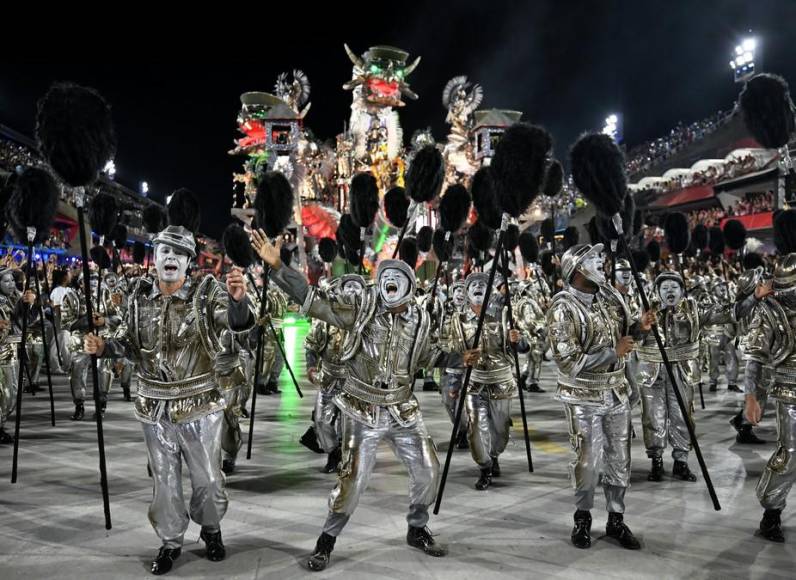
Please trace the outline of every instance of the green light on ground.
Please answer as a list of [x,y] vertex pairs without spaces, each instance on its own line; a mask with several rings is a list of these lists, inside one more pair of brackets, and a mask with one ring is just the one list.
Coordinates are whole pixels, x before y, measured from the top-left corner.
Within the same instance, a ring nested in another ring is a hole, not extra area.
[[[288,316],[283,319],[282,328],[284,339],[284,348],[287,359],[300,385],[306,385],[306,368],[303,345],[305,337],[311,327],[306,319],[293,316]],[[279,382],[281,391],[279,412],[276,419],[281,422],[293,423],[298,422],[305,422],[310,418],[298,416],[300,401],[286,366],[282,370]],[[302,387],[302,391],[307,397],[306,389]]]

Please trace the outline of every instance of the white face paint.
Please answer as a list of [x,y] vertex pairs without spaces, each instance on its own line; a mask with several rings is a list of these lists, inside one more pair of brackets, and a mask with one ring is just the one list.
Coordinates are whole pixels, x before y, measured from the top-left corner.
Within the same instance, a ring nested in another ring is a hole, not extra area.
[[482,306],[486,295],[487,281],[483,279],[479,279],[470,283],[467,287],[467,298],[470,305],[477,306]]
[[378,282],[380,295],[381,299],[388,308],[400,305],[405,298],[409,295],[411,287],[411,282],[403,271],[393,268],[385,268],[380,275]]
[[458,310],[464,307],[466,302],[466,296],[465,289],[463,285],[459,285],[454,288],[452,296],[452,300],[454,305]]
[[625,287],[630,287],[632,279],[632,272],[629,270],[617,270],[615,274],[616,281],[620,284]]
[[99,281],[97,277],[95,276],[91,276],[90,279],[90,288],[92,292],[92,295],[96,295],[98,287]]
[[605,283],[604,260],[602,253],[593,252],[586,257],[581,263],[578,269],[585,277],[596,284],[600,285]]
[[159,281],[166,283],[176,283],[183,279],[186,275],[187,270],[190,263],[190,256],[186,253],[178,250],[166,244],[157,244],[155,251],[155,265]]
[[672,307],[677,305],[683,297],[683,290],[681,286],[677,281],[671,280],[665,280],[660,283],[658,291],[661,302],[667,307]]
[[342,292],[343,296],[354,296],[362,294],[363,286],[359,281],[355,280],[347,280],[342,286]]
[[5,272],[0,279],[0,290],[4,295],[9,296],[13,295],[16,289],[16,285],[13,274],[10,272]]
[[717,284],[714,288],[714,294],[721,300],[726,302],[729,298],[729,290],[726,284]]

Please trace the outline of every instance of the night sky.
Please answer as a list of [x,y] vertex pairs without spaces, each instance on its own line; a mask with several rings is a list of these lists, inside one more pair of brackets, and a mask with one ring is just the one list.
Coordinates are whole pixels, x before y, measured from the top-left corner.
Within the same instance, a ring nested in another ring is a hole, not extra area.
[[121,13],[77,33],[66,24],[50,32],[42,27],[34,38],[26,30],[15,40],[4,31],[5,48],[0,73],[0,123],[33,136],[35,103],[53,81],[68,80],[97,88],[112,104],[118,136],[117,180],[136,190],[141,179],[149,182],[151,195],[159,199],[182,185],[195,191],[203,202],[203,230],[217,237],[230,220],[231,174],[240,168],[243,159],[226,155],[237,135],[235,123],[240,93],[251,90],[271,91],[278,72],[302,68],[312,82],[312,106],[305,124],[321,138],[333,138],[348,119],[351,96],[340,87],[351,75],[351,65],[341,45],[346,41],[358,55],[374,44],[392,44],[424,59],[408,81],[421,100],[409,103],[400,113],[406,139],[417,129],[430,126],[439,141],[447,134],[440,92],[451,76],[464,73],[485,87],[484,106],[523,110],[525,120],[544,125],[555,137],[557,154],[564,159],[568,147],[583,130],[599,129],[608,113],[621,113],[626,146],[660,136],[680,121],[690,122],[731,107],[740,87],[733,83],[729,62],[734,46],[751,31],[759,43],[758,71],[776,72],[796,84],[796,0],[543,1],[530,2],[428,2],[409,9],[409,2],[373,3],[351,15],[352,8],[318,10],[309,3],[290,3],[288,13],[277,14],[269,9],[239,9],[237,14],[208,13],[196,24],[182,14],[176,21],[147,11],[129,19]]

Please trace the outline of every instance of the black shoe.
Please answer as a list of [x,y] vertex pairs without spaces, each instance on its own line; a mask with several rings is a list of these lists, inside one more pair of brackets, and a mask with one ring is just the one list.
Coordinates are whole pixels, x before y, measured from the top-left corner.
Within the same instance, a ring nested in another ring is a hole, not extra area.
[[161,575],[167,573],[172,569],[173,563],[181,554],[181,548],[170,549],[172,548],[161,547],[157,556],[152,562],[150,571],[154,575]]
[[323,571],[327,566],[330,559],[330,555],[334,548],[336,537],[329,535],[324,532],[317,540],[314,553],[310,557],[307,562],[307,567],[313,571]]
[[221,561],[225,559],[226,553],[222,538],[221,531],[213,532],[209,532],[203,527],[200,534],[200,538],[206,543],[206,551],[205,555],[208,560],[215,562]]
[[469,448],[469,444],[466,430],[463,429],[458,431],[456,447],[461,450]]
[[125,401],[129,402],[132,400],[131,397],[130,387],[128,385],[127,387],[123,386],[122,388],[123,392],[123,397]]
[[728,391],[739,393],[740,393],[744,392],[735,384],[729,384],[728,387]]
[[439,387],[437,383],[433,380],[429,380],[431,381],[425,381],[423,385],[423,391],[439,391]]
[[268,394],[279,394],[282,392],[281,391],[278,387],[278,382],[276,381],[269,381],[266,387]]
[[546,391],[538,385],[538,383],[533,383],[528,387],[528,392],[535,393],[542,393]]
[[659,457],[652,457],[652,466],[647,478],[648,481],[659,482],[663,480],[664,470],[663,463],[663,459]]
[[589,511],[581,510],[577,510],[574,515],[574,526],[571,535],[571,540],[574,546],[580,549],[586,549],[591,547],[591,538],[590,534],[592,519]]
[[409,526],[407,534],[407,544],[412,547],[422,550],[426,554],[435,557],[444,557],[447,553],[447,549],[434,541],[433,536],[427,527],[417,527]]
[[235,459],[231,458],[227,458],[222,460],[222,470],[224,474],[229,475],[233,474],[235,470],[236,463]]
[[4,429],[0,428],[0,444],[12,444],[14,441],[14,437],[8,434]]
[[323,454],[325,453],[318,443],[315,429],[313,425],[311,425],[300,439],[300,443],[307,448],[314,452],[318,454]]
[[751,425],[746,425],[739,430],[736,436],[736,442],[740,444],[753,444],[757,445],[766,443],[766,441],[761,439],[754,433]]
[[83,402],[75,402],[75,410],[74,414],[69,419],[73,421],[79,421],[83,419],[85,411]]
[[697,481],[696,475],[691,472],[687,463],[683,461],[679,461],[675,460],[672,473],[673,477],[684,481],[693,482]]
[[269,395],[270,393],[267,385],[262,383],[258,383],[255,389],[258,395]]
[[326,464],[322,470],[323,473],[335,473],[342,458],[342,452],[340,446],[327,455],[328,456]]
[[775,510],[767,509],[765,511],[758,530],[756,534],[772,542],[783,543],[785,540],[781,525],[781,510]]
[[245,406],[241,406],[240,411],[241,418],[245,419],[249,419],[250,416],[248,411],[246,407]]
[[712,392],[717,392],[717,384],[715,383],[711,383],[709,387],[709,391]]
[[491,483],[491,469],[481,469],[479,478],[475,484],[475,489],[482,491],[488,489]]
[[492,477],[500,477],[501,475],[501,470],[500,466],[498,462],[498,457],[496,457],[498,456],[492,457],[492,464],[491,473]]
[[610,512],[606,528],[606,535],[619,541],[620,545],[625,549],[636,550],[642,548],[639,542],[635,537],[627,525],[623,521],[623,514],[620,513]]

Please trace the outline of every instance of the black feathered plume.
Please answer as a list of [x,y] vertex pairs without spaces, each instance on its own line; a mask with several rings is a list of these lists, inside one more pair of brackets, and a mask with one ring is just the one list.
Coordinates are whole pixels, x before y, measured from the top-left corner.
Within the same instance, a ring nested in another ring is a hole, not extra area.
[[593,216],[587,224],[586,229],[589,235],[591,245],[594,245],[602,241],[599,229],[597,223],[598,219],[597,216]]
[[156,234],[163,230],[166,226],[166,216],[163,210],[159,205],[152,204],[143,209],[142,220],[146,231],[151,234]]
[[106,270],[111,268],[111,260],[105,248],[99,245],[94,245],[90,250],[90,256],[92,261],[96,264],[99,269]]
[[[274,238],[282,232],[292,220],[294,198],[292,189],[286,177],[279,171],[270,171],[261,176],[258,183],[254,204],[257,227],[263,229],[269,238]],[[357,227],[357,238],[359,233]]]
[[19,242],[24,244],[28,242],[28,228],[35,228],[34,246],[48,239],[56,211],[59,193],[57,184],[51,174],[44,169],[28,167],[14,181],[14,190],[8,203],[7,212],[8,221],[15,236]]
[[333,238],[323,237],[318,242],[318,253],[324,263],[329,263],[333,262],[337,253],[337,244]]
[[118,214],[119,210],[117,202],[115,198],[109,194],[101,193],[92,198],[89,206],[88,217],[93,231],[101,238],[111,238],[114,229],[118,222]]
[[432,246],[433,230],[430,226],[424,226],[416,233],[416,240],[418,251],[425,253],[430,251]]
[[539,256],[539,247],[535,236],[530,231],[526,230],[519,236],[518,243],[520,251],[524,261],[528,263],[537,263]]
[[[744,257],[742,262],[744,270],[752,270],[761,267],[765,266],[763,259],[760,255],[754,252],[748,252]],[[792,246],[790,247],[796,248],[796,246]],[[792,224],[796,226],[796,223]]]
[[350,206],[351,214],[355,224],[361,228],[369,228],[375,219],[379,209],[379,192],[376,180],[370,172],[357,174],[352,180],[350,191]]
[[666,240],[669,251],[676,254],[682,254],[688,248],[690,241],[690,235],[687,218],[682,212],[674,212],[669,214],[665,217],[663,227]]
[[360,245],[359,230],[350,214],[342,214],[337,230],[336,237],[338,244],[338,250],[343,258],[347,259],[352,265],[359,265],[359,257]]
[[569,226],[564,230],[563,238],[564,250],[579,244],[580,238],[580,234],[578,229],[574,226]]
[[553,260],[553,255],[552,251],[547,250],[540,253],[539,258],[539,262],[543,272],[546,276],[551,277],[556,274],[556,266]]
[[494,179],[495,189],[502,211],[508,213],[511,217],[518,218],[524,213],[540,191],[544,178],[547,159],[552,146],[551,136],[544,128],[523,123],[516,123],[506,130],[497,145],[495,155],[491,164],[491,171]]
[[447,188],[440,201],[439,207],[440,219],[442,229],[448,232],[456,232],[461,228],[468,216],[471,204],[471,198],[469,193],[463,185],[459,184],[453,184]]
[[704,250],[708,244],[708,230],[706,226],[702,224],[697,224],[694,228],[691,236],[693,245],[696,250]]
[[632,250],[632,254],[635,265],[639,272],[644,272],[650,264],[651,259],[648,251],[642,250]]
[[409,237],[405,237],[402,241],[399,250],[399,258],[408,264],[413,269],[417,268],[416,267],[418,256],[418,247],[415,238]]
[[720,256],[724,253],[725,247],[724,235],[720,227],[710,227],[708,234],[708,245],[712,255],[716,256]]
[[38,103],[36,132],[40,150],[44,155],[55,172],[71,187],[88,186],[97,179],[99,172],[115,155],[116,141],[109,105],[95,90],[68,83],[59,83],[53,85]]
[[450,260],[451,254],[451,244],[446,241],[446,232],[441,229],[434,230],[432,242],[435,255],[440,262],[446,262]]
[[726,245],[731,249],[736,251],[742,249],[745,245],[747,233],[744,225],[740,221],[733,219],[726,221],[723,229],[723,233]]
[[769,74],[758,74],[747,82],[739,97],[740,106],[745,125],[754,138],[765,148],[780,148],[788,143],[795,127],[794,114],[794,106],[790,96],[787,82],[780,76]]
[[484,166],[477,171],[474,176],[471,184],[471,188],[473,205],[478,215],[478,219],[482,224],[491,229],[496,229],[500,228],[501,222],[501,213],[496,194],[492,170],[490,166]]
[[122,224],[117,224],[113,229],[111,234],[111,238],[116,249],[120,250],[126,246],[128,235],[128,230],[126,226]]
[[491,229],[483,225],[480,220],[480,219],[471,225],[468,232],[469,241],[473,248],[479,251],[488,251],[491,244]]
[[201,220],[201,207],[197,196],[191,191],[185,188],[180,188],[173,193],[168,203],[167,207],[168,223],[172,226],[180,226],[184,227],[193,233],[198,232]]
[[402,228],[407,220],[407,214],[410,203],[410,199],[407,196],[403,187],[393,187],[384,195],[384,209],[387,220],[396,228]]
[[544,242],[547,244],[551,244],[554,242],[555,232],[555,227],[554,222],[552,218],[547,218],[542,221],[540,228],[540,233]]
[[504,248],[511,252],[515,251],[519,243],[519,227],[515,224],[509,224],[509,225],[504,235]]
[[439,195],[444,180],[444,163],[440,151],[433,145],[426,145],[417,152],[407,170],[405,181],[407,195],[417,203],[429,202]]
[[570,150],[572,176],[576,186],[587,200],[595,206],[597,212],[609,218],[622,210],[627,192],[627,180],[623,153],[611,137],[603,134],[586,134],[579,139]]
[[239,223],[230,223],[224,230],[222,238],[222,242],[225,254],[236,266],[245,269],[249,268],[255,260],[254,254],[249,237],[244,228]]
[[782,256],[796,252],[796,210],[790,209],[779,211],[775,216],[773,225],[774,235],[774,243],[778,252]]
[[652,239],[646,246],[645,250],[649,258],[649,263],[655,264],[660,261],[661,255],[661,251],[660,244],[656,241]]
[[143,242],[139,241],[134,241],[132,252],[133,256],[133,262],[140,265],[144,263],[146,258],[147,252],[146,246]]
[[564,174],[562,164],[557,160],[553,160],[550,164],[545,174],[544,183],[542,191],[543,194],[548,197],[553,197],[559,194],[563,187]]

